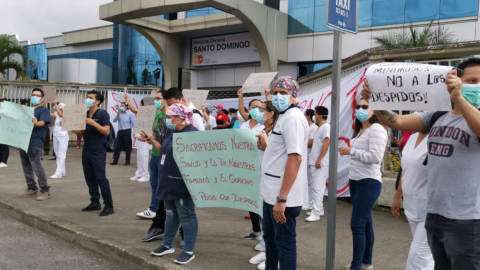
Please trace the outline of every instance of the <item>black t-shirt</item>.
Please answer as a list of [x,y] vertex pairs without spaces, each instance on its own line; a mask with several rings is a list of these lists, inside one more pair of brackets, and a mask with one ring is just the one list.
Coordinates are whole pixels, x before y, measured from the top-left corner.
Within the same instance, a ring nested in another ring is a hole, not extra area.
[[[86,127],[84,141],[84,150],[88,150],[90,152],[106,152],[106,136],[99,132],[96,128],[92,126],[87,124]],[[110,125],[111,126],[109,114],[105,110],[99,109],[92,115],[92,120],[93,120],[102,126]],[[87,118],[89,118],[90,111],[87,111]]]

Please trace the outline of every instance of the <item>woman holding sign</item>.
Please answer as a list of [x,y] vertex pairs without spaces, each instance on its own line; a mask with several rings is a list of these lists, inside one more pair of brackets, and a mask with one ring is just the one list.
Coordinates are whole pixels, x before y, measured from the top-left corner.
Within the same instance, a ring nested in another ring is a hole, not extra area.
[[[184,265],[192,261],[195,257],[194,251],[198,230],[198,222],[195,211],[195,205],[182,177],[181,173],[173,157],[173,134],[177,133],[199,131],[193,124],[193,111],[181,103],[174,103],[167,108],[166,125],[170,131],[161,145],[155,140],[153,136],[148,140],[161,155],[159,170],[159,185],[157,191],[156,198],[160,200],[164,200],[167,216],[163,241],[161,246],[150,253],[155,256],[162,256],[176,252],[173,246],[175,236],[181,223],[183,229],[184,237],[184,250],[173,262]],[[143,140],[147,138],[143,135]]]
[[355,129],[353,138],[351,141],[351,147],[340,147],[339,150],[340,155],[351,155],[349,174],[350,181],[349,181],[351,197],[353,208],[351,220],[351,227],[353,238],[353,258],[351,265],[347,265],[345,269],[350,270],[373,269],[372,258],[374,239],[374,235],[371,212],[374,204],[380,195],[382,184],[382,180],[381,165],[388,139],[388,135],[386,129],[380,124],[378,119],[369,108],[369,104],[364,100],[360,100],[356,107],[355,118]]

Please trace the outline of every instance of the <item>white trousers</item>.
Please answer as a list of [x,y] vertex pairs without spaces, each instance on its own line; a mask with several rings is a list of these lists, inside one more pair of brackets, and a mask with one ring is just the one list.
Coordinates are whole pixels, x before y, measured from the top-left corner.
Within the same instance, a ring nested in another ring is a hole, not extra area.
[[150,178],[149,169],[149,155],[151,147],[150,146],[147,142],[142,142],[138,140],[137,141],[137,170],[135,174],[136,177],[141,178],[145,178],[149,179]]
[[310,201],[312,208],[312,212],[318,216],[324,214],[323,199],[325,191],[326,185],[326,180],[328,176],[328,166],[323,166],[319,169],[315,168],[315,166],[310,166],[309,170],[311,175],[310,179],[308,183],[309,189],[309,195]]
[[304,187],[303,196],[304,194],[304,205],[310,207],[311,207],[311,201],[310,197],[309,184],[311,177],[310,171],[307,167],[307,179],[306,183]]
[[434,270],[434,262],[429,245],[428,245],[426,229],[425,228],[425,221],[414,221],[409,219],[408,221],[412,231],[413,239],[411,244],[407,261],[406,270]]
[[57,167],[56,170],[55,175],[64,177],[66,173],[65,168],[66,153],[68,148],[69,137],[67,136],[54,136],[53,139],[54,147],[56,158],[56,163]]

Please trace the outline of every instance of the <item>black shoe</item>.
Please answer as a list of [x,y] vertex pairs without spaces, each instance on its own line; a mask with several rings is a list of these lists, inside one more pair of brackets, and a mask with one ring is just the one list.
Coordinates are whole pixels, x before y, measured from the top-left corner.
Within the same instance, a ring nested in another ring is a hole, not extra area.
[[163,256],[169,254],[171,254],[175,252],[175,250],[172,246],[172,248],[168,248],[163,245],[162,245],[150,253],[154,256],[158,256],[157,257]]
[[114,162],[110,163],[110,165],[117,165],[119,163],[116,161],[112,161]]
[[112,214],[114,214],[114,210],[113,207],[105,205],[105,206],[102,212],[100,212],[99,216],[108,216]]
[[187,252],[183,251],[180,256],[175,259],[174,261],[175,263],[184,265],[188,263],[194,259],[195,259],[195,254],[188,254]]
[[126,161],[124,164],[124,166],[126,166],[130,165],[130,161]]
[[151,228],[148,232],[146,236],[141,240],[144,242],[148,242],[156,239],[161,237],[163,235],[164,231],[163,229],[155,228]]
[[98,203],[91,203],[91,204],[81,210],[82,212],[86,212],[95,211],[101,210],[101,205]]

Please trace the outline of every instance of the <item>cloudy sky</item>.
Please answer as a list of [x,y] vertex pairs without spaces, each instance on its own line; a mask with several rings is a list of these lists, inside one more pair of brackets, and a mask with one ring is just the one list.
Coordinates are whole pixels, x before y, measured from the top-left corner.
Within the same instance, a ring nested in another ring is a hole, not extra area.
[[98,26],[109,24],[109,22],[99,20],[99,6],[106,3],[112,2],[114,0],[0,0],[1,11],[0,20],[0,34],[18,34],[21,40],[29,40],[35,43],[43,43],[43,38],[60,35],[63,32]]

